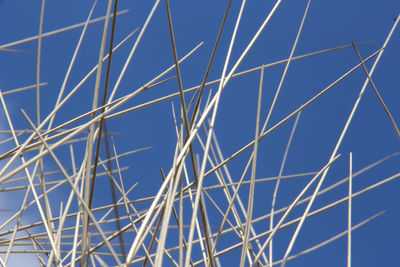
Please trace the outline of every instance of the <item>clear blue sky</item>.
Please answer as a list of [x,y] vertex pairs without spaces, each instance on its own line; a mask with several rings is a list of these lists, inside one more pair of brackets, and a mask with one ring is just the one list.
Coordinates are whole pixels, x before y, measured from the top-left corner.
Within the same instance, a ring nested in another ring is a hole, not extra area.
[[[371,41],[358,47],[363,59],[380,48],[400,12],[399,0],[334,1],[312,1],[294,56],[348,44]],[[139,181],[139,189],[130,197],[137,198],[153,195],[162,181],[158,169],[169,170],[172,164],[176,138],[171,109],[172,102],[179,111],[179,99],[175,98],[125,115],[107,122],[108,131],[125,133],[114,138],[119,152],[149,146],[154,148],[120,160],[122,165],[131,167],[125,177],[127,186]],[[284,170],[284,175],[318,170],[327,163],[365,79],[365,74],[360,68],[302,112]],[[355,199],[353,218],[355,224],[385,209],[387,213],[353,233],[353,266],[397,266],[400,215],[398,207],[400,184],[397,180]],[[333,166],[326,179],[323,188],[340,180],[348,174],[349,153],[353,152],[353,167],[355,171],[400,150],[400,141],[372,88],[368,86],[339,152],[342,156]],[[183,86],[189,88],[201,83],[219,27],[227,1],[170,1],[178,53],[181,57],[204,40],[202,47],[181,66]],[[278,122],[358,63],[355,50],[350,48],[293,62],[289,69],[268,128]],[[231,80],[222,95],[215,130],[225,158],[235,152],[254,138],[259,72]],[[121,97],[136,89],[173,64],[173,60],[165,7],[164,1],[158,8],[135,54],[115,97]],[[272,19],[238,69],[242,71],[287,58],[294,42],[307,1],[283,1]],[[81,30],[76,29],[71,31],[43,39],[41,81],[49,84],[41,89],[41,111],[43,119],[52,110]],[[0,46],[15,41],[36,35],[38,31],[41,1],[0,0]],[[400,90],[400,28],[396,30],[373,75],[373,79],[396,123],[400,124]],[[11,47],[28,53],[0,52],[0,90],[5,91],[34,84],[36,80],[36,55],[37,41]],[[347,226],[347,207],[343,205],[306,221],[292,254],[299,252],[345,230]],[[294,118],[264,139],[260,146],[257,174],[259,178],[278,175],[281,162],[294,120]],[[93,1],[46,1],[43,33],[85,21]],[[273,6],[274,1],[248,1],[233,50],[229,70],[241,54]],[[89,27],[67,86],[67,93],[97,63],[103,23],[96,23]],[[346,266],[346,238],[344,237],[323,248],[291,262],[287,266]],[[142,27],[154,1],[134,1],[120,0],[119,10],[129,9],[129,13],[117,17],[116,44],[137,27]],[[56,117],[55,124],[60,124],[89,110],[92,104],[94,78],[91,78],[66,105]],[[220,77],[232,33],[241,2],[233,1],[229,17],[208,80],[213,80]],[[25,129],[27,125],[18,109],[23,108],[35,119],[35,90],[6,96],[16,128]],[[354,192],[399,172],[400,161],[397,156],[354,180]],[[262,113],[261,118],[265,119],[285,65],[265,69]],[[277,200],[277,208],[288,205],[311,177],[282,181]],[[269,182],[258,185],[255,194],[256,203],[254,217],[269,213],[275,182]],[[129,101],[124,107],[130,107],[178,91],[178,82],[174,79]],[[136,38],[137,33],[113,56],[111,82],[112,88]],[[343,197],[347,194],[347,185],[343,185],[315,201],[312,210]],[[278,234],[275,244],[275,259],[282,257],[295,227]],[[233,179],[238,182],[250,152],[246,152],[228,165]],[[240,256],[240,249],[222,260],[223,266],[236,265]],[[105,16],[106,1],[98,1],[93,17]],[[108,193],[107,182],[96,187],[97,196]],[[82,160],[84,142],[74,145]],[[255,228],[261,233],[269,227],[266,221]],[[3,112],[1,112],[1,130],[8,130]],[[214,85],[205,90],[206,96],[211,88],[214,94],[218,87]],[[247,199],[248,186],[241,192],[243,199]],[[11,148],[7,145],[2,145],[1,154]],[[216,184],[215,175],[206,185]],[[59,155],[67,155],[68,150],[60,149]],[[49,170],[57,167],[49,160]],[[301,216],[304,205],[294,215]],[[100,205],[104,199],[94,197]],[[191,98],[191,94],[186,97],[187,103]],[[229,244],[221,244],[220,250]],[[170,264],[165,257],[165,266]],[[127,235],[127,242],[133,240]]]

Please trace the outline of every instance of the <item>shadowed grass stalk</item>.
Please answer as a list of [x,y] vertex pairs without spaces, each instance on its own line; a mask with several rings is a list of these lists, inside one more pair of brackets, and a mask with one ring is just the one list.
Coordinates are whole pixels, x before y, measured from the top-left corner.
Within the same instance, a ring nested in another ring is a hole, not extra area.
[[[201,163],[201,167],[198,179],[196,183],[197,188],[196,197],[193,205],[193,209],[189,232],[187,253],[185,260],[185,266],[188,266],[192,251],[192,246],[194,230],[194,225],[196,220],[196,216],[199,205],[201,199],[204,176],[206,163],[212,135],[220,97],[223,87],[222,85],[225,80],[225,75],[228,65],[235,38],[246,1],[243,0],[235,25],[235,26],[229,46],[227,55],[225,61],[218,90],[215,95],[213,99],[216,102],[212,103],[209,103],[207,110],[203,112],[203,115],[197,125],[197,126],[201,126],[200,122],[211,110],[213,107],[213,111],[205,148],[203,158]],[[186,143],[192,142],[189,138]],[[192,134],[193,137],[194,130]],[[206,245],[209,246],[209,244]],[[212,258],[209,259],[212,260]]]
[[[358,58],[362,64],[364,72],[366,73],[369,82],[373,88],[381,104],[388,116],[393,126],[398,137],[400,138],[400,132],[389,110],[383,100],[373,81],[372,80],[371,76],[368,72],[364,64],[356,46],[354,42],[352,40],[352,44],[357,54]],[[399,16],[396,21],[396,25],[400,19],[400,16]]]
[[[95,125],[94,123],[89,126],[89,131],[88,138],[86,146],[86,152],[87,158],[86,169],[84,177],[85,182],[84,189],[84,200],[89,210],[91,209],[93,192],[94,190],[94,184],[92,187],[91,176],[91,169],[93,149],[94,141],[95,129]],[[113,0],[109,0],[108,2],[106,18],[103,31],[98,61],[95,86],[93,95],[92,110],[97,108],[98,104],[99,91],[102,72],[102,67],[103,59],[107,37],[109,23],[112,5]],[[89,214],[88,216],[87,211],[83,210],[83,216],[82,221],[83,225],[82,234],[82,242],[81,249],[82,253],[81,264],[83,266],[87,266],[90,254],[88,252],[88,248],[90,245],[90,237],[88,236]],[[91,117],[92,119],[96,116],[94,112]]]

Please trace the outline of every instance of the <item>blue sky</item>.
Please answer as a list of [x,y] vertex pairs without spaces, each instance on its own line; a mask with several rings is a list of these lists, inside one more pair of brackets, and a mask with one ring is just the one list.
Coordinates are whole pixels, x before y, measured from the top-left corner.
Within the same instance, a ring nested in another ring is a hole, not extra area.
[[[400,12],[400,1],[312,1],[294,56],[354,43],[369,42],[358,46],[361,57],[366,58],[381,47]],[[124,177],[127,186],[139,183],[138,189],[130,196],[134,199],[154,195],[162,182],[159,169],[166,171],[171,169],[176,140],[171,104],[179,111],[179,97],[126,114],[107,122],[108,131],[124,134],[114,136],[117,149],[120,153],[133,149],[151,146],[152,149],[121,159],[121,165],[131,167]],[[302,112],[282,175],[320,170],[327,163],[366,77],[361,67]],[[387,185],[354,199],[353,222],[357,223],[385,209],[384,215],[355,231],[353,235],[353,266],[395,266],[400,215],[398,207],[400,183],[396,180]],[[338,152],[341,156],[330,169],[322,189],[346,177],[349,171],[349,152],[353,153],[353,169],[357,171],[378,160],[400,150],[400,141],[370,84],[365,92],[348,131]],[[200,43],[204,42],[200,49],[181,65],[183,88],[190,88],[199,84],[203,77],[226,5],[226,1],[170,1],[178,54],[180,58]],[[267,128],[274,125],[359,63],[354,48],[349,48],[292,62]],[[230,80],[222,95],[215,130],[223,154],[226,158],[254,139],[260,71]],[[115,97],[121,97],[137,89],[168,67],[174,64],[164,1],[158,8],[136,51]],[[296,36],[307,1],[284,1],[236,71],[242,71],[288,58]],[[41,81],[49,84],[41,88],[41,115],[43,119],[53,108],[62,82],[81,32],[81,28],[43,39],[41,62]],[[16,1],[2,0],[0,6],[0,46],[35,35],[39,28],[41,1]],[[396,29],[373,75],[373,80],[397,124],[400,120],[399,92],[400,68],[400,32]],[[0,87],[3,92],[36,83],[36,40],[28,43],[11,47],[28,53],[0,52]],[[347,226],[347,206],[342,205],[306,221],[292,252],[294,254],[325,240],[345,230]],[[260,142],[257,170],[257,178],[277,176],[294,120],[293,118]],[[93,1],[46,1],[43,33],[87,20]],[[247,1],[228,68],[231,69],[275,3],[271,1]],[[89,26],[66,88],[68,93],[97,62],[103,28],[103,21]],[[347,239],[343,237],[323,248],[290,262],[287,266],[345,266]],[[118,10],[129,9],[129,13],[117,17],[116,44],[137,27],[142,28],[154,1],[134,1],[120,0]],[[94,81],[94,75],[67,103],[56,117],[55,126],[90,110],[92,104]],[[241,1],[233,1],[209,77],[210,82],[220,77]],[[24,108],[31,118],[35,118],[35,90],[4,96],[16,128],[25,130],[28,126],[18,109]],[[357,191],[399,172],[400,160],[397,156],[360,176],[354,181],[353,190]],[[265,69],[261,116],[262,121],[266,117],[284,68],[282,64]],[[139,95],[117,110],[135,106],[178,91],[177,79],[172,80]],[[281,181],[276,208],[290,204],[311,177]],[[269,212],[275,182],[266,182],[256,186],[254,218]],[[138,35],[137,33],[113,55],[110,83],[112,88]],[[283,256],[295,228],[291,227],[279,233],[274,244],[274,260]],[[347,193],[347,183],[317,199],[312,210],[344,197]],[[227,165],[234,181],[238,181],[251,152],[250,149]],[[104,180],[96,186],[95,205],[110,203],[108,182]],[[240,249],[221,260],[222,266],[235,265],[240,256]],[[93,14],[94,18],[106,15],[106,1],[99,1]],[[56,150],[67,166],[71,166],[67,147]],[[78,161],[83,160],[84,142],[74,144]],[[4,114],[0,112],[1,130],[8,130]],[[269,228],[267,220],[256,227],[259,233]],[[206,87],[203,107],[210,89],[215,93],[219,86]],[[54,170],[56,166],[49,157],[46,164],[48,170]],[[239,193],[247,203],[248,186]],[[217,184],[215,176],[210,176],[205,185]],[[1,153],[8,151],[12,143],[2,144]],[[233,241],[228,238],[220,243],[222,249]],[[291,217],[300,216],[304,209],[302,205]],[[213,196],[224,202],[220,191]],[[126,242],[132,242],[133,236],[126,234]],[[201,147],[196,140],[195,147],[201,154]],[[369,70],[374,59],[366,64]],[[192,94],[187,94],[186,101],[190,101]],[[205,140],[206,136],[203,131],[200,136]],[[173,70],[167,77],[176,75]],[[171,263],[164,259],[165,266]]]

